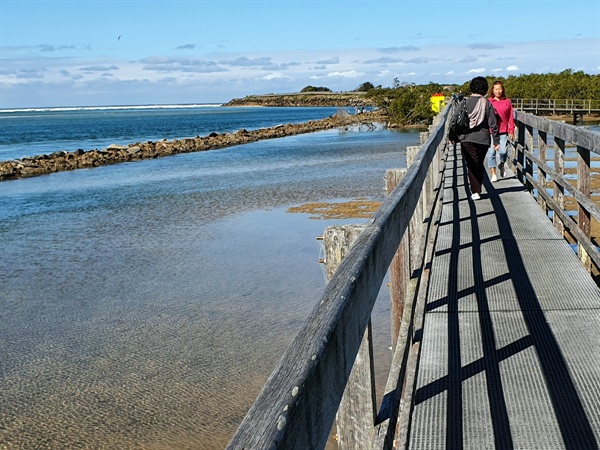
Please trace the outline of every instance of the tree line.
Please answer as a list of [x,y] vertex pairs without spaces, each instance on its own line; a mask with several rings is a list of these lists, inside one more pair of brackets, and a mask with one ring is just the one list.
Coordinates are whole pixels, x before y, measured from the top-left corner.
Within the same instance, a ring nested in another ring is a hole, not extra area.
[[[375,105],[382,109],[400,126],[431,123],[435,114],[431,108],[430,98],[432,94],[441,93],[447,96],[461,92],[466,95],[470,95],[469,85],[470,79],[461,85],[443,85],[432,82],[422,85],[411,83],[403,83],[395,78],[392,87],[377,86],[366,91],[366,96],[372,100]],[[600,75],[590,75],[583,72],[568,69],[558,73],[536,74],[502,77],[486,77],[490,86],[497,80],[502,81],[505,87],[508,98],[546,99],[579,99],[600,100]],[[368,83],[363,83],[360,87],[364,88]]]
[[[496,80],[502,81],[505,87],[508,98],[548,99],[575,99],[600,100],[600,75],[590,75],[580,71],[575,72],[570,68],[559,73],[537,74],[531,74],[501,78],[486,77],[490,86]],[[469,82],[465,82],[461,87],[467,93],[468,87]]]

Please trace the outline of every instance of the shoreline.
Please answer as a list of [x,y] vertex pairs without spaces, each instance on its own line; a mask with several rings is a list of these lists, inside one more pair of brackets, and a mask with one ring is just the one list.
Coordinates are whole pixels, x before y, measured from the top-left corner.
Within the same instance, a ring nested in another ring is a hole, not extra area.
[[387,123],[388,117],[380,111],[365,112],[355,115],[341,111],[333,115],[323,119],[294,124],[281,124],[249,131],[242,129],[229,133],[211,133],[201,137],[157,141],[139,142],[126,145],[111,145],[102,150],[96,149],[86,151],[81,149],[70,152],[62,151],[0,162],[0,182],[16,179],[44,175],[57,172],[151,159],[183,153],[188,153],[229,147],[264,140],[314,132],[343,127],[365,126],[372,127],[374,123]]

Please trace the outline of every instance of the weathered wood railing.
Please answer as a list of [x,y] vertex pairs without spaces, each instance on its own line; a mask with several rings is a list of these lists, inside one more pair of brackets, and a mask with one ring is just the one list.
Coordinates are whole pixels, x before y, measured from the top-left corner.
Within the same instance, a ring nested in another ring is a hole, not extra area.
[[600,113],[600,100],[582,99],[518,99],[511,99],[515,109],[526,112],[534,112],[535,114],[544,113],[549,113],[556,114],[565,113],[569,114],[575,111],[579,112],[583,112],[587,114]]
[[[600,268],[600,253],[591,240],[591,219],[600,220],[600,208],[591,198],[591,154],[600,155],[600,134],[586,129],[546,119],[516,110],[515,121],[518,133],[518,141],[512,145],[516,148],[515,167],[518,179],[525,184],[528,190],[537,197],[538,202],[546,213],[552,210],[552,219],[556,227],[563,235],[567,232],[577,241],[579,257],[588,270],[592,270],[591,263]],[[565,176],[565,162],[567,151],[572,150],[577,161],[576,184],[570,183]],[[577,214],[575,221],[565,209],[565,191],[575,198]],[[553,150],[553,168],[548,163],[547,152],[549,148]],[[553,143],[548,143],[551,136]],[[538,177],[533,177],[536,170]],[[552,194],[548,193],[552,188]]]
[[[349,449],[392,449],[396,439],[401,449],[407,441],[411,398],[414,388],[414,377],[420,343],[419,337],[424,315],[425,293],[435,238],[435,232],[441,211],[441,196],[447,143],[446,125],[449,107],[435,118],[429,132],[422,136],[422,142],[407,170],[388,171],[386,176],[389,194],[373,217],[358,231],[350,228],[342,239],[350,243],[353,233],[356,240],[340,263],[341,258],[349,246],[325,255],[327,266],[339,264],[317,304],[273,372],[228,445],[226,449],[323,449],[338,415],[338,447]],[[372,347],[369,338],[371,312],[389,267],[390,273],[394,351],[384,397],[380,408],[376,408],[373,381]],[[327,240],[329,231],[335,242],[335,232],[328,229],[324,235]],[[401,411],[400,404],[409,406]]]

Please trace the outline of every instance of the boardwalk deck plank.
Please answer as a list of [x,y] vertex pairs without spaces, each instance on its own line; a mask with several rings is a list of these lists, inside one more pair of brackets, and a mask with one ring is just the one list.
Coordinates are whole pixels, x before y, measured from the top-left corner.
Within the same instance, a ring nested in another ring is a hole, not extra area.
[[600,446],[600,292],[568,243],[562,238],[522,184],[510,176],[492,185],[486,180],[486,193],[478,203],[468,200],[465,171],[459,154],[451,155],[447,165],[444,204],[433,263],[411,428],[410,449],[596,449]]

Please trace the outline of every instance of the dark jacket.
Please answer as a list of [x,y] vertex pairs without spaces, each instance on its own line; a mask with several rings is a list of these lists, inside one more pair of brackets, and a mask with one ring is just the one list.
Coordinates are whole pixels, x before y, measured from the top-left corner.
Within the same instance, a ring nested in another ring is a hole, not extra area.
[[[492,139],[494,145],[499,143],[499,136],[498,127],[495,114],[495,110],[490,102],[486,100],[486,112],[483,121],[478,125],[468,131],[467,133],[459,135],[458,137],[449,135],[449,139],[454,142],[457,140],[461,142],[470,142],[490,146],[490,142]],[[471,113],[480,97],[473,96],[466,98],[467,110],[470,114]],[[459,111],[460,102],[455,107],[450,118],[451,124],[455,122]]]

